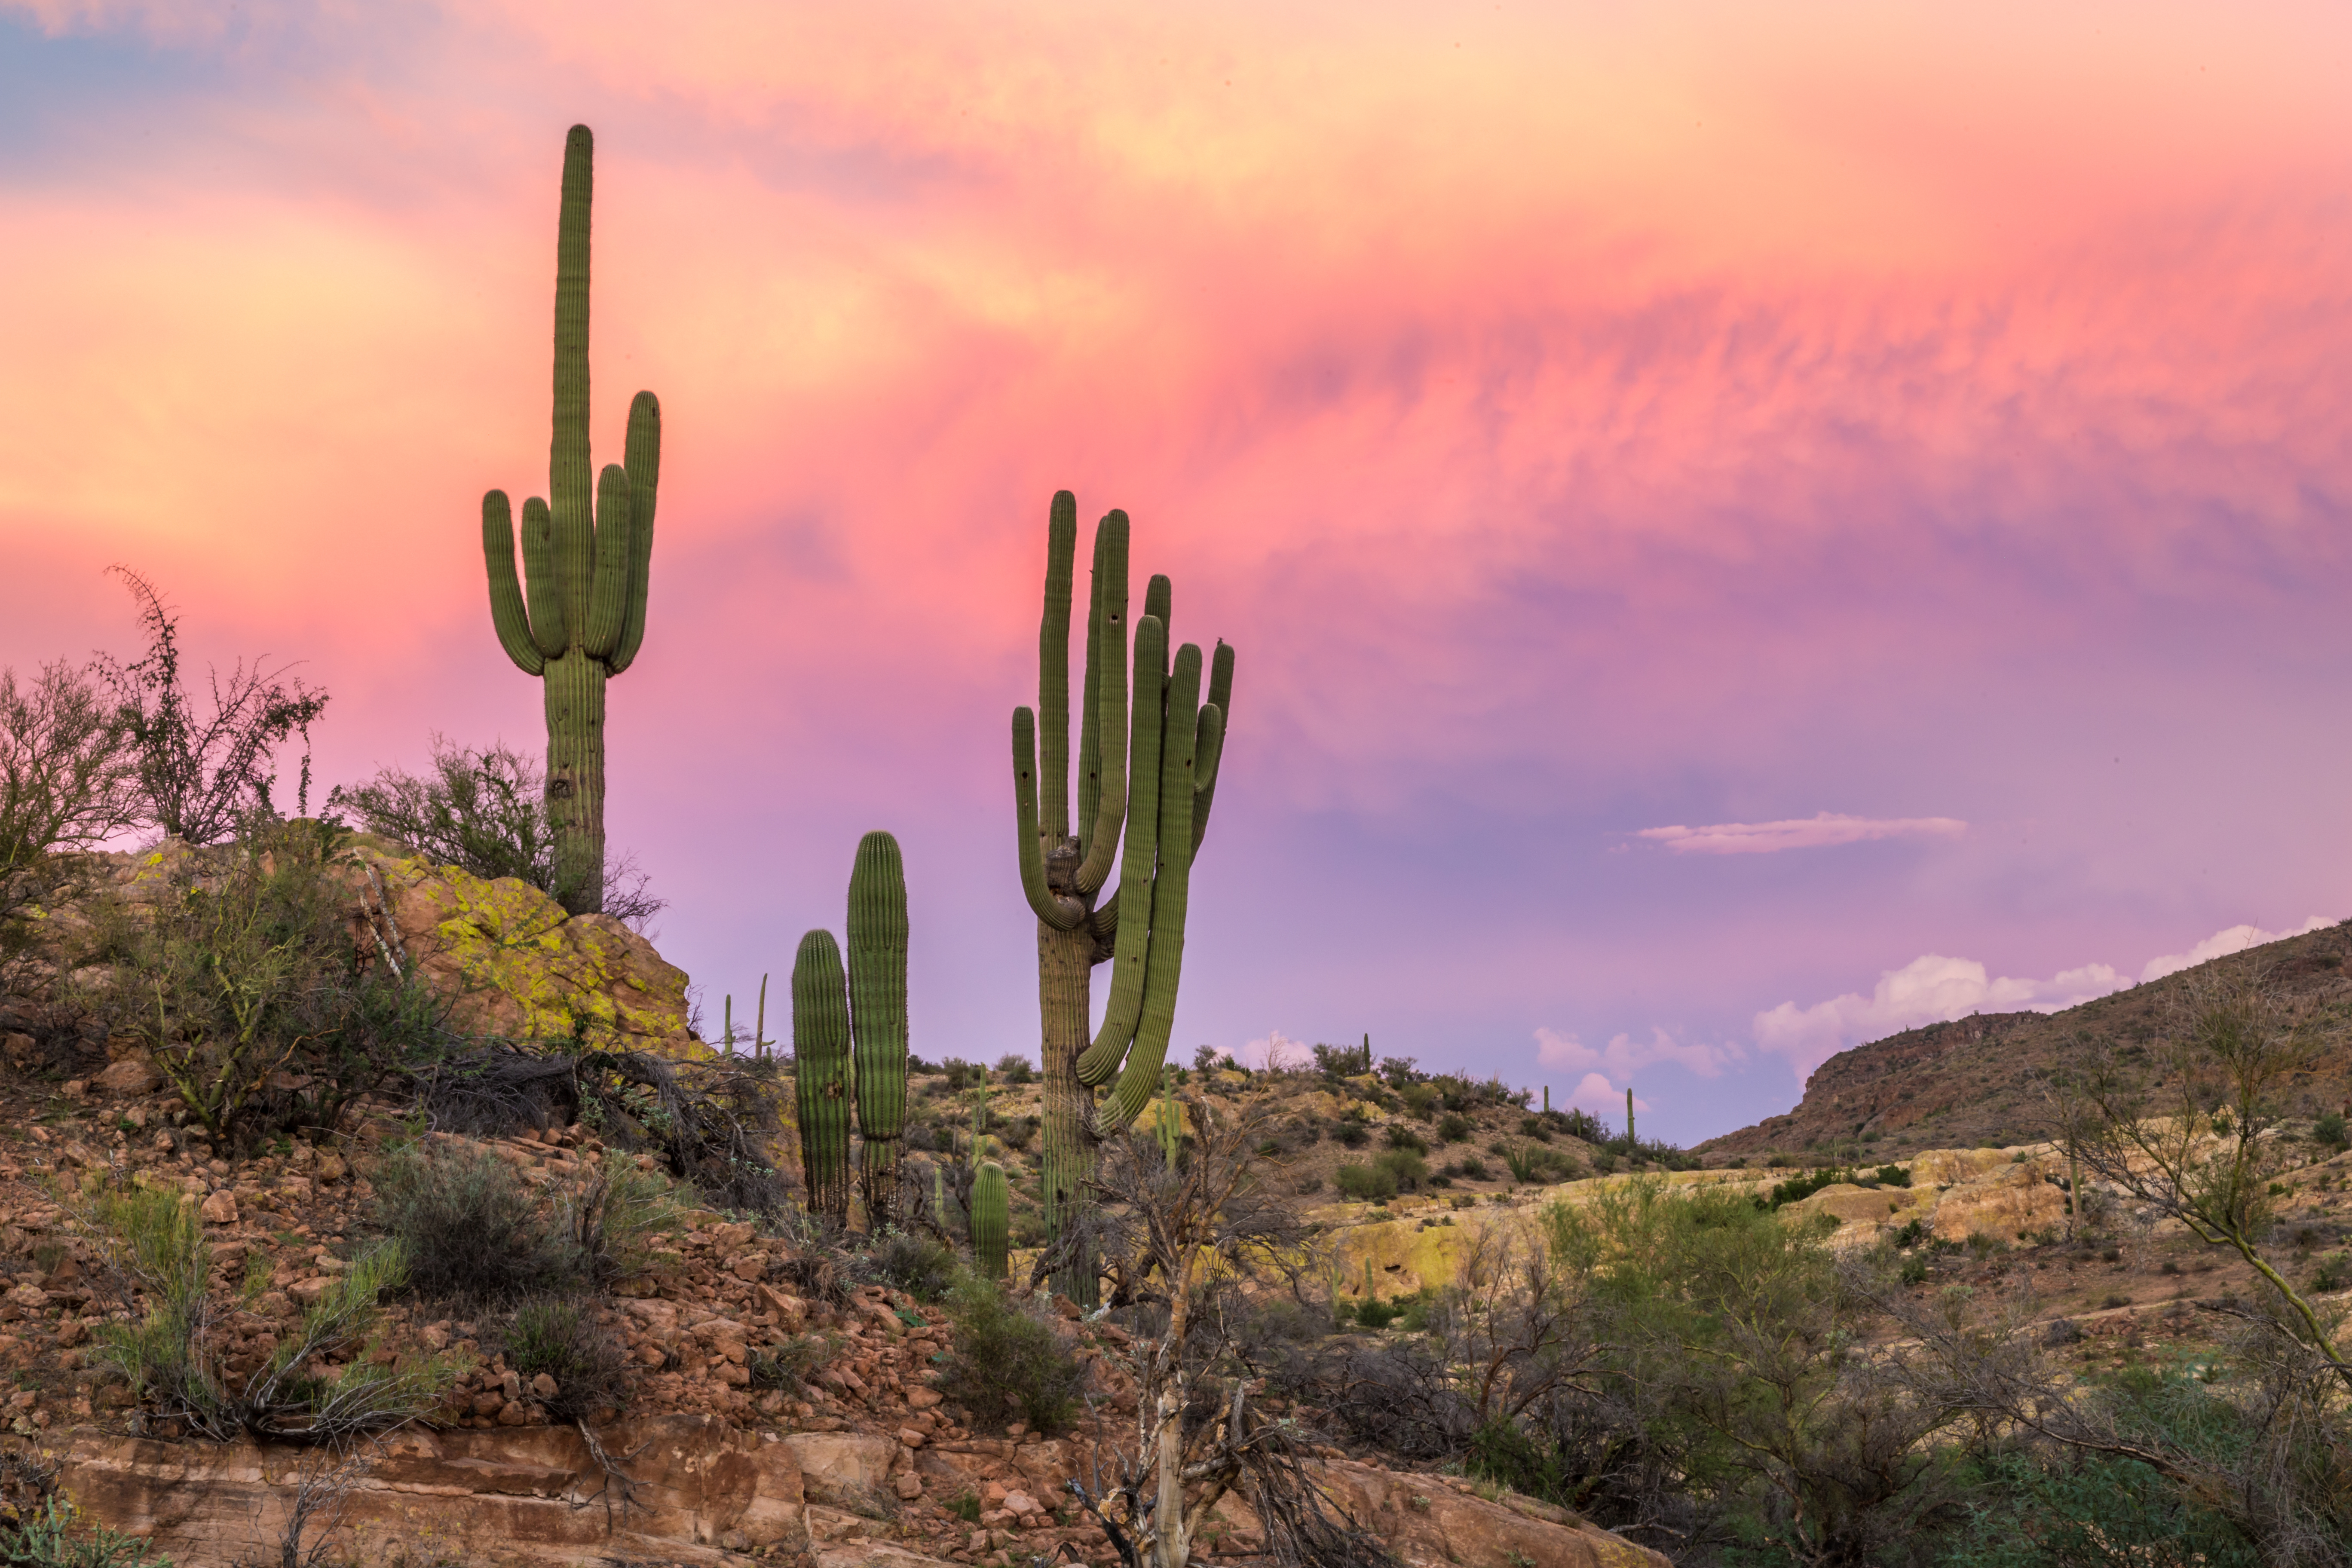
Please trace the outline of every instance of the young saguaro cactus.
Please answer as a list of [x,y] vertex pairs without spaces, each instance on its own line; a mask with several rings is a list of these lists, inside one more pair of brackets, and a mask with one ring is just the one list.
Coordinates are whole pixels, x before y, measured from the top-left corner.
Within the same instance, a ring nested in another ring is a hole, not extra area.
[[522,546],[529,597],[516,570],[514,529],[508,495],[494,489],[482,498],[482,531],[492,618],[501,646],[519,669],[542,679],[548,741],[546,805],[555,839],[558,899],[573,913],[600,911],[603,904],[605,683],[629,668],[643,643],[660,453],[660,411],[654,394],[640,390],[631,403],[623,461],[592,477],[588,349],[593,135],[577,124],[567,134],[560,205],[554,339],[553,414],[549,499],[531,497],[523,505]]
[[[1206,831],[1230,704],[1234,653],[1221,641],[1205,670],[1198,645],[1170,646],[1172,592],[1165,576],[1152,577],[1133,631],[1132,697],[1128,668],[1129,520],[1121,510],[1107,513],[1095,532],[1080,711],[1077,809],[1073,818],[1069,793],[1069,630],[1076,530],[1075,497],[1061,490],[1050,505],[1037,709],[1017,708],[1012,724],[1020,873],[1024,895],[1038,921],[1045,1097],[1043,1160],[1046,1231],[1058,1237],[1087,1186],[1098,1142],[1131,1122],[1157,1089],[1173,1026],[1192,861]],[[1097,1296],[1093,1258],[1074,1255],[1054,1280],[1055,1289],[1089,1307]],[[1092,966],[1113,960],[1112,989],[1100,1031],[1090,1029]],[[1121,878],[1113,894],[1101,892],[1114,868]],[[1098,1108],[1092,1090],[1107,1084],[1112,1091]]]
[[847,979],[856,1062],[856,1097],[860,1144],[860,1180],[870,1227],[877,1231],[895,1217],[898,1190],[898,1164],[905,1113],[908,1038],[908,923],[902,854],[893,835],[878,831],[866,834],[858,846],[849,889]]
[[792,977],[796,1108],[809,1208],[838,1226],[846,1222],[849,1193],[849,1161],[852,1096],[850,1020],[841,953],[830,931],[813,929],[800,942]]
[[982,1162],[976,1172],[971,1201],[970,1229],[975,1264],[986,1278],[1003,1279],[1008,1273],[1009,1185],[1004,1171],[996,1161]]

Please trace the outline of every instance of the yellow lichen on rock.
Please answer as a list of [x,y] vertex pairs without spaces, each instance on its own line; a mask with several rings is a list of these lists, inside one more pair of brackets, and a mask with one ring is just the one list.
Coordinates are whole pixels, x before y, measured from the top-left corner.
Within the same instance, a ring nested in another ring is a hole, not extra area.
[[689,1027],[686,973],[667,963],[645,938],[612,916],[568,914],[551,897],[517,879],[479,879],[457,868],[362,848],[357,857],[381,875],[402,943],[428,982],[455,1001],[454,1022],[464,1030],[522,1038],[569,1035],[578,1016],[610,1030],[620,1045],[679,1053],[702,1052]]

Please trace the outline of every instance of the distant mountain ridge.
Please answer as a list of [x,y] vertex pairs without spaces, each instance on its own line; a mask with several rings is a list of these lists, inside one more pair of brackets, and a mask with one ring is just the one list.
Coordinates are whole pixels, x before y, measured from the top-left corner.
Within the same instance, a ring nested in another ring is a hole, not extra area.
[[2318,1069],[2296,1085],[2293,1115],[2352,1107],[2352,921],[2250,949],[2059,1012],[1980,1015],[1912,1029],[1842,1052],[1814,1070],[1797,1108],[1696,1146],[1711,1157],[1801,1152],[1860,1139],[1865,1152],[1883,1158],[1921,1148],[2024,1143],[2049,1138],[2054,1130],[2047,1080],[2052,1070],[2085,1047],[2154,1039],[2196,975],[2262,966],[2274,983],[2315,1003],[2328,1047]]

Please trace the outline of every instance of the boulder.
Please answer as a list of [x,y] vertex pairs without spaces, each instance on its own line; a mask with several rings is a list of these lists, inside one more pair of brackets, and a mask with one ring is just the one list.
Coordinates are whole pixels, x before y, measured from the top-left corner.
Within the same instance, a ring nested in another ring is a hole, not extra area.
[[889,1492],[889,1476],[899,1447],[890,1437],[853,1434],[796,1433],[783,1436],[782,1445],[793,1451],[809,1500],[837,1505],[866,1501]]
[[123,1097],[137,1097],[155,1092],[164,1085],[164,1076],[149,1057],[142,1053],[125,1056],[110,1064],[91,1080],[96,1089],[108,1094]]

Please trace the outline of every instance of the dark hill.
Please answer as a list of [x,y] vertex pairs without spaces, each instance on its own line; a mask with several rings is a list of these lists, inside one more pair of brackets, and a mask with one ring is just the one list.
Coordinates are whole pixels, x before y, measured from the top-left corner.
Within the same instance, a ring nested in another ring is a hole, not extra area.
[[2022,1013],[1982,1015],[1906,1031],[1839,1054],[1813,1072],[1795,1110],[1702,1143],[1699,1152],[1718,1156],[1802,1152],[1857,1139],[1880,1157],[1923,1148],[2022,1143],[2046,1139],[2053,1129],[2045,1082],[2054,1068],[2088,1048],[2152,1040],[2167,1029],[2193,975],[2261,968],[2272,983],[2314,1003],[2329,1047],[2318,1069],[2297,1086],[2293,1115],[2352,1107],[2352,922],[2262,946],[2053,1014]]

